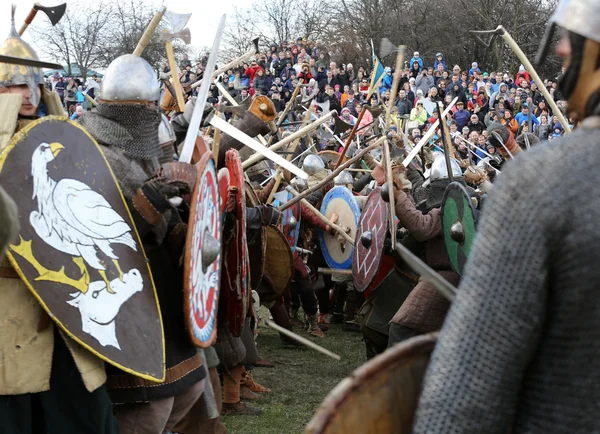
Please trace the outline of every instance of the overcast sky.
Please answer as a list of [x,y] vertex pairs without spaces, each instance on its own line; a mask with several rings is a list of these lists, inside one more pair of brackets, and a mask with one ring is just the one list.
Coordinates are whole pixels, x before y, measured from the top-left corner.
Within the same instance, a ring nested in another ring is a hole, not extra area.
[[[248,7],[256,0],[229,0],[225,1],[205,0],[164,0],[143,0],[158,9],[163,2],[171,11],[179,13],[192,13],[188,26],[192,34],[192,45],[199,47],[212,45],[218,24],[223,14],[228,14],[228,18],[233,17],[234,7],[243,8]],[[0,41],[7,37],[10,27],[10,9],[12,3],[17,4],[16,21],[17,31],[36,0],[0,0]],[[44,6],[51,6],[63,3],[66,1],[48,0],[39,0]],[[27,31],[23,38],[31,44],[31,36]],[[35,19],[48,19],[41,12]],[[69,0],[66,0],[68,8]],[[87,0],[92,2],[95,0]]]

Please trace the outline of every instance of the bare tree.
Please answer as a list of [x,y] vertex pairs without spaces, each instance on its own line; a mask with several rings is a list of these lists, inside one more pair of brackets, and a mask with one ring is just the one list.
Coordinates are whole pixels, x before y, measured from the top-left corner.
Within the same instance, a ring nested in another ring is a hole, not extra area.
[[80,68],[82,76],[86,78],[88,69],[101,65],[102,49],[106,42],[106,29],[113,16],[113,8],[111,4],[104,2],[97,3],[92,11],[83,4],[79,3],[71,3],[65,14],[59,23],[53,27],[44,19],[44,24],[35,26],[32,30],[37,36],[36,40],[44,43],[38,45],[38,49],[58,61],[66,63],[65,69],[68,74],[72,74],[72,65],[76,65]]

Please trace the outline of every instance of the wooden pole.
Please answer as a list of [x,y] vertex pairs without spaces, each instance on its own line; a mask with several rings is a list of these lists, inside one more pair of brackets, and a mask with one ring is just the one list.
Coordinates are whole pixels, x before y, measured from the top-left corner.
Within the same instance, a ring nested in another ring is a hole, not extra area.
[[[332,222],[304,198],[301,198],[301,203],[308,208],[323,222],[332,228],[341,235],[349,243],[354,246],[354,241],[345,231],[345,230],[338,225]],[[288,189],[296,198],[301,193],[299,193],[290,186],[289,185]]]
[[341,165],[350,144],[354,138],[357,132],[360,123],[368,106],[363,104],[361,112],[358,117],[346,142],[335,166],[335,170]]
[[[499,32],[502,37],[505,41],[508,44],[537,84],[539,89],[552,109],[553,113],[558,117],[566,133],[570,133],[571,129],[566,119],[556,104],[553,98],[547,90],[537,72],[525,54],[521,49],[517,43],[503,26],[501,25],[497,27],[496,32]],[[531,112],[532,108],[530,107],[529,111]]]
[[390,127],[391,112],[391,108],[394,104],[396,96],[398,92],[399,84],[403,69],[404,61],[404,54],[407,46],[402,45],[398,47],[398,52],[396,60],[396,67],[389,99],[386,110],[386,130]]
[[[272,145],[268,149],[275,151],[292,142],[297,139],[302,137],[330,119],[332,117],[337,116],[337,111],[333,110],[315,121],[278,142]],[[257,163],[265,158],[262,154],[256,153],[250,157],[242,163],[243,168],[246,169],[251,166]]]
[[166,12],[166,7],[162,6],[159,11],[156,12],[148,26],[145,30],[133,53],[133,54],[137,56],[141,56],[143,52],[150,42],[153,35],[161,21],[165,12]]
[[280,326],[269,320],[265,320],[265,324],[278,332],[283,334],[297,341],[306,346],[330,357],[336,360],[341,360],[340,356],[320,346],[305,338],[300,336],[293,332]]
[[[281,127],[288,113],[293,105],[296,98],[300,90],[304,80],[300,78],[294,90],[290,99],[286,105],[284,109],[277,122],[276,126],[277,130]],[[272,134],[268,142],[269,147],[274,139],[275,134]]]
[[[185,108],[185,100],[182,89],[180,81],[175,77],[179,77],[179,72],[175,58],[174,53],[173,46],[171,41],[167,40],[165,43],[165,47],[169,66],[172,72],[171,77],[172,84],[174,88],[176,100],[180,112],[184,112]],[[164,32],[165,37],[170,33],[166,30]]]
[[386,138],[382,136],[380,139],[368,147],[362,150],[356,155],[341,165],[330,174],[317,184],[299,194],[299,196],[292,199],[279,207],[279,211],[283,211],[307,196],[311,193],[321,188],[336,177],[340,173],[348,167],[361,159],[368,152],[380,146]]
[[391,162],[389,146],[387,139],[385,139],[383,146],[383,156],[386,178],[390,194],[389,195],[388,211],[389,215],[389,226],[391,237],[391,243],[392,249],[395,249],[396,243],[396,223],[395,219],[396,215],[395,210],[395,205],[394,186],[393,182]]

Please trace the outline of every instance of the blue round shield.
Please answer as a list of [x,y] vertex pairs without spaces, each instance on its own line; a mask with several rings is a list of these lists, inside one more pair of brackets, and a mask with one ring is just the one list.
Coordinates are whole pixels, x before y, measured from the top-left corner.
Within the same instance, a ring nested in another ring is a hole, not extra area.
[[[352,193],[348,188],[341,186],[336,186],[329,191],[325,196],[322,203],[320,212],[331,221],[337,214],[337,225],[349,230],[348,234],[355,240],[360,214],[360,209],[358,204]],[[325,259],[330,268],[337,269],[350,269],[352,265],[352,259],[354,247],[339,235],[331,235],[322,231],[319,236],[321,249]]]

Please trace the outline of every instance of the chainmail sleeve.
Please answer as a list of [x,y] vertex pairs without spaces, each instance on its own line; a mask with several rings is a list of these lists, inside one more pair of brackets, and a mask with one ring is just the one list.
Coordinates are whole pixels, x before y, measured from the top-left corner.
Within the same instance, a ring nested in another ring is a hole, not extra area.
[[414,434],[439,433],[506,434],[512,426],[514,433],[537,432],[560,432],[520,426],[515,421],[516,412],[527,411],[522,400],[525,387],[532,382],[544,382],[543,378],[525,379],[527,371],[539,355],[536,354],[545,323],[548,298],[549,262],[564,230],[567,213],[560,215],[557,204],[560,191],[565,191],[564,181],[552,170],[552,154],[546,149],[537,148],[510,162],[489,197],[461,284],[446,320],[426,376],[415,421]]

